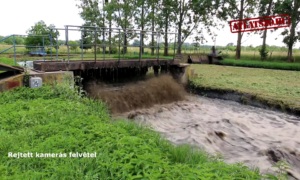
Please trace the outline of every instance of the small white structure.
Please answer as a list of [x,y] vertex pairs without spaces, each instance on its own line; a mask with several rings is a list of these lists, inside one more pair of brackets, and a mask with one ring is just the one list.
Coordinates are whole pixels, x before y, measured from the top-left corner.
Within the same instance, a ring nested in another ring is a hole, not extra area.
[[40,77],[30,77],[29,82],[29,87],[32,88],[38,88],[42,86],[42,78]]

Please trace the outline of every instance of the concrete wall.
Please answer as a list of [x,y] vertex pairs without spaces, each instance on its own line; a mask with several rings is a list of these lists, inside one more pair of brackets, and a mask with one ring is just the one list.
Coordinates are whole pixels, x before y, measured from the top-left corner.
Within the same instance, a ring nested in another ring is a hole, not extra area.
[[25,73],[21,74],[10,77],[0,80],[0,92],[4,92],[9,90],[15,87],[19,87],[23,86],[23,80],[24,74]]
[[191,68],[190,64],[181,63],[180,65],[175,65],[170,67],[170,71],[173,77],[181,84],[185,86],[188,85],[189,80],[193,78],[197,77],[197,74],[194,74],[194,70],[192,69]]
[[30,76],[41,77],[43,80],[43,84],[45,83],[47,84],[56,82],[58,83],[62,83],[67,77],[70,78],[74,79],[73,71],[61,71],[49,72],[39,73],[34,71],[30,71],[29,74]]
[[[66,72],[67,71],[48,72],[39,73],[34,71],[29,71],[29,75],[33,77],[41,77],[43,81],[43,84],[47,84],[56,82],[58,83],[62,83],[65,79],[66,77],[74,79],[73,73],[72,71]],[[22,87],[23,85],[24,74],[25,73],[14,76],[13,76],[0,80],[0,92],[4,92],[14,88],[15,87]]]

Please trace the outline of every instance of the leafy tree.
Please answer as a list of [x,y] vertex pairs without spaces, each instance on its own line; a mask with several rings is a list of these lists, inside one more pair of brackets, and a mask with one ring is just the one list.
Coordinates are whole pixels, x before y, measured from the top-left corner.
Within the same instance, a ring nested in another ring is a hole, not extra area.
[[[220,19],[228,21],[228,19],[236,20],[239,19],[247,19],[253,17],[254,13],[255,13],[255,9],[257,9],[257,4],[259,3],[255,0],[224,0],[221,2],[222,6],[222,10],[219,10],[219,16],[218,16]],[[244,34],[244,33],[239,32],[238,35],[236,51],[236,59],[240,59],[241,55],[241,41]]]
[[298,0],[278,0],[275,4],[275,12],[278,14],[286,14],[290,15],[291,19],[291,25],[289,28],[285,28],[285,29],[282,33],[282,34],[284,37],[283,42],[287,45],[288,49],[287,61],[290,62],[291,62],[292,58],[293,46],[295,45],[296,41],[300,40],[300,31],[296,32],[296,28],[300,21],[300,1]]
[[135,1],[133,0],[125,0],[121,1],[117,0],[112,0],[111,2],[107,4],[105,9],[112,12],[112,18],[118,28],[121,28],[123,31],[125,33],[120,36],[124,38],[122,40],[125,46],[123,50],[125,54],[127,51],[127,47],[129,40],[136,36],[136,35],[133,31],[129,31],[134,28],[133,24],[134,20],[134,11]]
[[168,56],[168,36],[167,31],[168,33],[170,28],[171,30],[171,25],[175,20],[175,14],[173,13],[172,6],[173,1],[171,0],[161,0],[159,5],[160,9],[159,10],[158,17],[159,17],[157,22],[159,27],[160,28],[164,30],[164,56]]
[[[204,27],[212,36],[210,28],[217,25],[213,20],[213,17],[217,14],[217,10],[216,6],[218,6],[220,1],[218,0],[213,0],[209,1],[205,0],[193,0],[189,1],[183,0],[177,0],[172,3],[172,9],[175,16],[175,24],[178,29],[178,35],[177,39],[178,41],[177,54],[181,54],[181,49],[182,45],[187,38],[192,35],[195,30],[197,30],[197,34],[194,40],[198,41],[204,39],[202,31]],[[201,23],[205,25],[201,29],[199,25],[202,24]]]
[[[77,52],[78,46],[70,46],[70,49],[74,51],[75,52]],[[79,44],[75,41],[69,41],[69,44],[72,45],[77,45]]]
[[229,43],[225,46],[234,46],[234,43]]
[[[25,43],[24,42],[26,38],[18,36],[15,36],[15,42],[17,45],[21,45]],[[13,37],[9,37],[11,38],[5,39],[5,40],[0,43],[2,44],[13,45]],[[6,37],[4,37],[4,36],[0,36],[0,40]]]
[[[94,0],[79,0],[79,2],[81,3],[76,6],[80,9],[80,13],[81,18],[85,21],[84,26],[90,26],[105,27],[105,17],[103,8],[104,4],[103,5],[104,1]],[[83,40],[91,43],[95,43],[95,36],[94,32],[83,32],[85,33],[84,37],[89,37],[89,40]],[[100,39],[103,34],[97,32],[96,35],[97,37],[101,37],[100,38],[97,38],[97,44],[101,43],[99,39]],[[84,47],[84,49],[87,48],[87,49],[92,47]]]
[[132,46],[139,46],[140,45],[140,41],[138,40],[134,40],[134,43],[133,41]]
[[76,5],[80,9],[80,13],[81,18],[85,21],[85,25],[88,26],[93,26],[104,27],[104,21],[103,8],[102,9],[100,8],[101,2],[97,0],[79,0],[80,3]]
[[[83,48],[85,50],[91,49],[92,47],[86,44],[92,44],[92,38],[89,32],[85,31],[83,31],[83,36],[81,40],[79,41],[82,41],[83,46],[80,46],[80,48]],[[82,40],[83,38],[83,42]],[[81,45],[81,42],[80,43]]]
[[[149,17],[150,8],[149,7],[149,1],[147,0],[136,0],[134,10],[135,8],[134,14],[133,12],[135,19],[135,24],[137,24],[137,28],[142,30],[141,38],[142,44],[144,44],[144,40],[145,34],[143,31],[148,29],[144,29],[150,25],[149,22],[151,21],[148,21]],[[144,53],[144,48],[140,47],[140,53]]]
[[[52,28],[56,27],[52,24],[48,26],[46,25],[44,21],[40,20],[42,21],[36,22],[34,26],[31,26],[31,28],[27,30],[27,33],[30,35],[50,35],[51,33],[51,28]],[[28,46],[33,46],[37,45],[42,46],[43,44],[43,39],[42,37],[38,37],[28,36],[25,40],[25,45]],[[59,36],[59,32],[52,32],[52,41],[54,45],[54,43],[56,38]],[[51,44],[50,39],[49,37],[44,37],[44,42],[45,46],[47,46]]]
[[[158,13],[159,9],[159,0],[150,0],[151,14],[150,12],[149,17],[151,21],[151,29],[152,33],[151,38],[151,46],[153,46],[157,43],[154,42],[154,34],[153,32],[155,31],[155,27],[157,27],[158,21],[159,17],[155,15]],[[151,50],[151,55],[154,55],[154,49],[156,48],[152,47]]]

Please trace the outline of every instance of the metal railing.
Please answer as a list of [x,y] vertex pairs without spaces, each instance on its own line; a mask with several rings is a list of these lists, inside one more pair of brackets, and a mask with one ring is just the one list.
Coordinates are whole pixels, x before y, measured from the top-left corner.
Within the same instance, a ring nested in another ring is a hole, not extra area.
[[[111,28],[92,26],[83,26],[69,25],[65,25],[65,28],[52,28],[50,35],[51,36],[55,30],[56,34],[60,31],[65,31],[65,46],[67,46],[67,59],[69,63],[70,59],[70,47],[75,46],[81,48],[81,60],[83,60],[83,47],[94,47],[94,60],[97,61],[97,47],[103,47],[103,57],[102,61],[106,59],[106,48],[114,47],[118,49],[118,60],[121,61],[121,48],[122,46],[123,60],[125,55],[125,48],[132,47],[139,47],[139,62],[142,58],[142,49],[147,48],[156,49],[156,59],[159,60],[160,39],[163,34],[159,32],[143,30],[133,29],[129,29],[123,30],[119,28]],[[77,31],[81,32],[81,37],[80,44],[74,45],[76,44],[69,44],[69,31]],[[127,45],[127,38],[128,34],[133,34],[140,37],[140,44],[137,46]],[[156,37],[156,45],[149,46],[143,45],[143,37],[148,34],[155,37]],[[92,44],[83,44],[84,38],[84,32],[88,32],[90,37],[93,36]],[[110,38],[107,45],[107,37],[107,33],[114,34],[118,41],[116,44],[112,45]],[[169,35],[174,35],[174,51],[173,58],[174,60],[176,45],[176,39],[177,33],[166,33]],[[58,60],[58,49],[59,47],[58,42],[58,38],[56,38],[56,60]],[[102,44],[97,43],[99,35],[102,39]],[[51,46],[53,46],[52,43],[51,41]]]
[[[16,47],[35,48],[42,48],[44,53],[45,51],[45,47],[51,47],[51,60],[52,58],[52,44],[49,46],[45,46],[45,37],[49,37],[51,42],[52,42],[52,40],[51,35],[20,35],[14,34],[9,36],[2,38],[4,39],[0,39],[0,43],[1,42],[7,39],[12,37],[13,39],[13,45],[10,47],[4,50],[0,51],[0,55],[1,54],[13,48],[14,48],[14,57],[15,65],[17,65],[16,56]],[[30,46],[24,45],[16,45],[15,37],[17,36],[20,37],[24,37],[28,36],[33,37],[42,37],[43,39],[43,46],[32,46],[28,45]],[[45,62],[45,54],[43,54],[43,59]]]
[[[169,36],[174,35],[174,47],[173,60],[175,56],[175,51],[177,47],[176,44],[177,33],[163,33],[154,31],[141,30],[135,29],[129,29],[123,30],[119,28],[111,28],[92,26],[83,26],[69,25],[65,25],[65,28],[52,28],[49,35],[20,35],[14,34],[6,37],[0,40],[1,42],[13,36],[13,45],[6,49],[1,51],[0,54],[5,52],[13,48],[14,48],[14,60],[16,65],[16,47],[37,48],[42,48],[44,52],[46,47],[50,48],[51,60],[53,60],[52,48],[56,48],[56,60],[58,60],[58,49],[60,46],[58,42],[58,36],[56,36],[56,45],[53,45],[53,36],[54,30],[58,35],[58,31],[65,31],[65,46],[67,46],[67,59],[69,63],[70,59],[70,47],[74,46],[81,47],[81,60],[84,60],[83,53],[83,47],[94,47],[94,60],[97,61],[97,47],[103,47],[103,57],[102,61],[106,59],[106,54],[105,52],[107,47],[114,47],[118,48],[118,61],[122,60],[121,59],[121,46],[122,48],[122,55],[124,60],[125,52],[124,48],[133,47],[139,47],[139,62],[142,58],[142,48],[150,48],[156,51],[155,55],[157,60],[159,60],[160,41],[161,37],[167,34]],[[16,45],[15,38],[16,36],[20,36],[27,37],[25,36],[39,37],[43,37],[43,46],[20,45]],[[81,43],[78,45],[69,44],[69,31],[77,31],[81,32]],[[134,34],[140,37],[140,43],[138,46],[130,45],[126,45],[127,39],[128,34]],[[155,37],[156,41],[156,45],[148,46],[144,45],[143,41],[145,36],[149,34]],[[112,43],[110,40],[107,45],[106,40],[107,33],[111,33],[111,34],[115,33],[118,40],[116,44],[112,45]],[[84,38],[84,32],[89,32],[89,35],[93,35],[93,44],[83,44]],[[45,37],[50,38],[50,45],[46,46],[45,43]],[[102,44],[97,43],[99,35],[102,36]],[[45,53],[43,54],[43,59],[45,62]]]

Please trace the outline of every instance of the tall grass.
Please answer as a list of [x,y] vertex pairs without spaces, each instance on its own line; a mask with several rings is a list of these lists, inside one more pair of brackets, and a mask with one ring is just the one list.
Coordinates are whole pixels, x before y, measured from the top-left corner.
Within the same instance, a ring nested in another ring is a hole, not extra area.
[[[257,171],[252,171],[240,164],[225,164],[223,160],[218,160],[202,150],[196,150],[189,145],[174,146],[150,129],[122,120],[112,121],[106,107],[102,102],[80,97],[71,87],[69,83],[59,85],[47,86],[35,89],[18,88],[11,92],[0,93],[0,179],[257,179],[262,178]],[[97,153],[96,158],[69,158],[69,152],[90,153]],[[67,157],[55,157],[41,158],[35,157],[35,153],[66,153]],[[16,153],[20,152],[25,153],[29,152],[33,153],[33,157],[27,158],[18,158],[8,157],[9,152]]]

